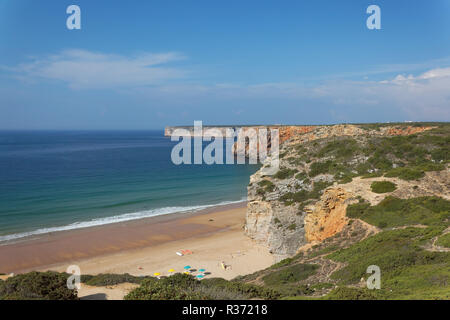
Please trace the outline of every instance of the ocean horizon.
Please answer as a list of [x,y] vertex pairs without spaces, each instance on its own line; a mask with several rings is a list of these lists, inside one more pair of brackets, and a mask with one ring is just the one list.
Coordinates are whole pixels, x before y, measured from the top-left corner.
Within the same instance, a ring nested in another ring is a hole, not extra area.
[[29,236],[121,222],[174,213],[198,211],[207,208],[246,201],[247,187],[250,175],[257,171],[260,165],[174,165],[170,158],[172,147],[177,143],[164,136],[164,130],[128,131],[123,130],[97,131],[0,131],[0,243]]

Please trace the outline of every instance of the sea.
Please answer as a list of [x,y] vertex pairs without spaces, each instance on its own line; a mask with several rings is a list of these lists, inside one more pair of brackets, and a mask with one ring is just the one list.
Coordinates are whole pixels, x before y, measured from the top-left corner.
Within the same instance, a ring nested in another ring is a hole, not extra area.
[[174,213],[196,211],[215,206],[246,201],[248,178],[259,169],[259,165],[241,164],[185,164],[175,165],[171,160],[172,148],[178,143],[165,136],[163,130],[147,131],[0,131],[0,244],[29,236],[121,222]]

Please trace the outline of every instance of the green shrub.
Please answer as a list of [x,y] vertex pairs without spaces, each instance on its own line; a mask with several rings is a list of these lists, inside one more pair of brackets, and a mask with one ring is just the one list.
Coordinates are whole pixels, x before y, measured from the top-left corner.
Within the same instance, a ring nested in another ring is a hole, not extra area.
[[427,241],[428,241],[438,233],[441,232],[442,228],[408,228],[398,230],[384,231],[357,243],[346,249],[342,249],[331,254],[327,257],[333,260],[347,263],[347,266],[333,273],[331,277],[340,281],[346,284],[350,284],[359,282],[361,278],[367,278],[366,268],[370,265],[378,265],[383,272],[383,279],[387,280],[390,277],[394,277],[399,270],[408,266],[428,264],[442,264],[450,258],[450,254],[445,254],[434,252],[428,252],[420,248]]
[[285,169],[280,169],[273,177],[277,179],[283,180],[284,179],[291,178],[294,174],[298,172],[298,171],[299,170],[295,169],[283,168]]
[[30,273],[15,275],[2,282],[0,286],[0,300],[77,300],[77,291],[68,289],[67,284],[68,274],[53,272],[30,272]]
[[263,194],[267,192],[272,192],[275,188],[275,186],[271,181],[267,180],[263,180],[257,183],[261,188],[262,189],[258,189],[257,192],[259,194]]
[[122,283],[140,283],[144,280],[150,277],[139,277],[133,276],[127,273],[123,274],[99,274],[94,276],[92,275],[81,275],[81,282],[91,286],[107,286],[114,285]]
[[319,266],[314,264],[296,264],[271,273],[263,277],[263,280],[265,284],[270,286],[274,286],[297,282],[301,280],[307,279],[307,278],[315,273]]
[[311,289],[316,290],[328,289],[334,287],[334,284],[326,282],[320,282],[310,286]]
[[396,184],[393,183],[389,181],[376,181],[371,184],[371,188],[372,192],[378,193],[382,193],[393,192],[395,189],[396,191]]
[[375,206],[371,206],[367,203],[360,203],[349,205],[346,213],[349,218],[359,218],[373,225],[389,227],[401,226],[415,224],[436,225],[440,225],[450,218],[450,201],[437,197],[422,197],[407,199],[401,199],[389,196]]
[[332,171],[333,167],[335,164],[333,161],[329,160],[325,161],[327,162],[315,162],[311,164],[309,174],[310,177],[314,177],[320,174],[324,174],[329,173]]
[[331,300],[373,300],[377,299],[377,298],[373,291],[369,290],[366,288],[356,288],[342,287],[338,287],[330,292],[327,296],[324,297],[324,299]]
[[423,170],[418,170],[413,168],[403,167],[400,167],[389,170],[384,176],[387,177],[397,177],[404,180],[417,180],[421,178],[425,175]]
[[143,281],[139,287],[131,291],[125,298],[127,300],[194,300],[217,299],[249,299],[253,298],[270,299],[277,299],[281,294],[272,289],[240,282],[236,281],[230,281],[220,278],[210,278],[199,281],[190,275],[180,274],[176,274],[163,279],[150,278]]
[[306,172],[304,171],[299,173],[294,177],[299,180],[303,180],[307,178],[308,177]]
[[447,234],[440,236],[437,241],[436,244],[443,247],[450,248],[450,233],[447,233]]
[[220,278],[212,278],[208,279],[202,280],[201,285],[202,287],[211,288],[232,294],[237,294],[241,295],[246,299],[260,298],[263,299],[277,299],[281,297],[281,294],[277,291],[271,288],[244,283],[237,281],[230,281]]
[[368,159],[368,163],[369,163],[375,168],[380,170],[384,170],[391,169],[392,167],[392,162],[383,155],[374,155],[374,156]]

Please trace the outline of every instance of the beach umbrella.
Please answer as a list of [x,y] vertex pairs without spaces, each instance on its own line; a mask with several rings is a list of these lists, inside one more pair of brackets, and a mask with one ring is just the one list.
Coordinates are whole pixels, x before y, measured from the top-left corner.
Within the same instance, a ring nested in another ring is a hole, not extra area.
[[162,274],[158,273],[154,273],[154,276],[160,276]]
[[199,269],[199,272],[203,272],[202,273],[206,271],[206,270],[202,268],[203,269]]
[[191,266],[188,265],[183,268],[186,270],[191,269]]
[[175,270],[173,269],[169,269],[168,272],[171,273],[175,272]]
[[182,273],[189,275],[190,273],[186,271]]
[[196,278],[200,279],[204,278],[204,275],[200,275],[202,274],[198,275],[197,274]]

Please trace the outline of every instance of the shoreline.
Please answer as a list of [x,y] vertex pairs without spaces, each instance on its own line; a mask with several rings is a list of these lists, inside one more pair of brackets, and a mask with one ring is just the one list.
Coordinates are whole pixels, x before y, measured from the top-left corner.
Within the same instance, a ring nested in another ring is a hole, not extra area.
[[[207,210],[217,210],[217,208],[224,208],[229,206],[240,205],[247,202],[245,199],[235,201],[225,201],[221,203],[209,205],[203,205],[188,207],[179,207],[183,210],[164,213],[157,213],[153,215],[131,218],[125,218],[123,217],[134,213],[126,213],[118,215],[102,218],[101,219],[97,218],[90,221],[84,221],[76,222],[72,224],[55,227],[41,228],[30,231],[13,233],[0,236],[0,246],[12,244],[23,241],[27,241],[41,237],[50,234],[55,234],[61,232],[68,232],[81,229],[99,227],[105,226],[113,224],[123,223],[164,216],[195,213],[200,212],[207,212]],[[96,221],[103,219],[119,218],[122,217],[122,220],[117,221],[111,220],[108,222],[93,224]],[[158,210],[162,210],[167,208],[159,208]],[[2,239],[9,237],[11,239]]]
[[[243,226],[245,220],[246,202],[207,208],[193,212],[182,212],[104,225],[45,234],[38,237],[0,246],[0,273],[21,273],[33,270],[42,271],[46,270],[65,271],[70,264],[79,264],[83,274],[110,273],[128,273],[136,275],[147,275],[164,271],[162,266],[179,267],[185,263],[198,267],[198,263],[214,270],[213,275],[228,278],[262,269],[272,264],[273,259],[269,252],[244,235]],[[233,271],[224,271],[219,268],[219,260],[233,260]],[[178,256],[175,252],[186,249],[193,250],[193,255]],[[242,253],[241,259],[235,259]],[[251,254],[252,258],[248,261]]]

